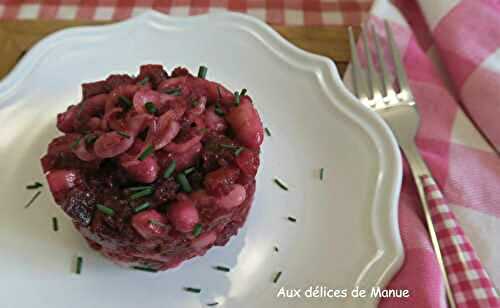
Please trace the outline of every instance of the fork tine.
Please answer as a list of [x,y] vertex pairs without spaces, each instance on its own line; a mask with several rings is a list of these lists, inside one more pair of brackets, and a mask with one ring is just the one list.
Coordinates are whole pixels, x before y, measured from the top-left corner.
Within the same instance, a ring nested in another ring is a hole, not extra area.
[[395,43],[392,31],[387,20],[384,21],[386,33],[388,37],[391,52],[393,59],[395,65],[396,73],[400,87],[401,92],[408,96],[409,99],[411,96],[411,91],[408,84],[407,77],[404,67],[402,63],[400,54],[398,48]]
[[381,71],[382,78],[381,78],[383,90],[383,96],[393,96],[395,93],[391,82],[388,68],[384,58],[378,35],[375,30],[374,26],[372,24],[371,28],[371,32],[374,39],[376,52],[378,60],[379,66],[380,67],[382,72]]
[[352,77],[353,82],[354,94],[361,100],[368,100],[368,96],[367,94],[365,82],[362,71],[360,65],[356,47],[355,40],[352,28],[353,27],[349,27],[348,29],[350,46],[352,58]]
[[370,49],[368,43],[368,23],[366,23],[362,31],[362,35],[364,50],[366,56],[368,71],[368,83],[370,90],[371,99],[377,101],[381,101],[382,97],[383,87],[381,86],[380,77],[378,72],[375,68],[373,61],[373,57]]

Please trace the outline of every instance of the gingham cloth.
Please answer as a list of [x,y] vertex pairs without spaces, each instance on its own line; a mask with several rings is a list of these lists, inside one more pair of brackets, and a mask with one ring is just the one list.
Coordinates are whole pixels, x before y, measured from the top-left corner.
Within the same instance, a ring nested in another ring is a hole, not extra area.
[[[369,20],[381,37],[383,45],[388,46],[382,20],[388,20],[395,35],[396,42],[401,52],[411,88],[416,100],[421,116],[421,127],[417,136],[417,144],[434,177],[424,177],[425,191],[444,258],[444,262],[457,307],[500,307],[500,303],[493,285],[500,286],[500,158],[496,149],[500,149],[500,40],[500,0],[395,0],[393,5],[387,0],[376,0],[373,6]],[[387,298],[380,301],[380,307],[447,307],[443,281],[426,229],[416,188],[406,163],[399,208],[399,222],[405,253],[405,260],[402,268],[387,288],[409,289],[411,296],[403,299]],[[387,63],[391,63],[387,46],[384,55]],[[345,77],[348,85],[350,77],[349,72]],[[371,43],[371,51],[375,58],[375,53]]]
[[146,9],[152,8],[172,15],[181,16],[193,15],[220,10],[229,10],[247,13],[274,25],[335,25],[346,24],[359,25],[363,17],[369,9],[373,0],[48,0],[44,1],[22,0],[0,0],[0,19],[73,19],[96,20],[121,20],[140,13]]

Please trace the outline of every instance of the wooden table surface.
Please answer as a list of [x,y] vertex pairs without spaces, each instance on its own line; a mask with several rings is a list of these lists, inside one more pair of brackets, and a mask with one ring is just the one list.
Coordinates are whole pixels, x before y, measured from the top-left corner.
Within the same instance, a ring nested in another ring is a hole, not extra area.
[[[0,21],[0,78],[2,78],[10,71],[29,48],[39,40],[52,32],[65,28],[83,25],[93,25],[104,24],[104,22],[64,21]],[[342,75],[345,71],[346,67],[350,57],[347,28],[342,26],[320,26],[316,27],[290,26],[273,27],[283,36],[291,42],[301,48],[312,52],[318,54],[324,55],[334,60]],[[359,28],[355,28],[356,36],[359,32]]]

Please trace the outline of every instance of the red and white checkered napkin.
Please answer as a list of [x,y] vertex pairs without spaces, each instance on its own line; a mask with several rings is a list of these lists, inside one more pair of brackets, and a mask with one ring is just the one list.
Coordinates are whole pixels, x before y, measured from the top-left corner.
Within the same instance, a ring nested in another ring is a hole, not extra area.
[[[500,172],[500,158],[494,147],[500,148],[500,52],[500,0],[397,0],[376,0],[371,11],[370,21],[382,38],[383,45],[387,46],[382,20],[386,18],[390,22],[408,74],[409,81],[421,115],[421,127],[417,136],[417,144],[435,179],[426,178],[426,188],[439,241],[443,251],[445,264],[457,307],[500,307],[500,302],[493,285],[500,286]],[[403,299],[391,298],[382,299],[379,307],[446,307],[446,299],[442,276],[428,237],[416,189],[406,164],[400,202],[399,222],[405,253],[405,261],[401,270],[390,283],[388,288],[409,289],[411,296]],[[390,64],[389,53],[386,49],[386,62]]]
[[73,19],[96,20],[121,20],[138,14],[147,9],[154,9],[175,16],[181,16],[196,15],[214,11],[227,10],[240,12],[252,15],[269,23],[279,25],[318,25],[347,24],[358,25],[370,7],[372,0],[209,0],[176,0],[164,1],[142,0],[101,0],[97,1],[85,0],[63,0],[51,1],[29,0],[0,0],[0,19]]

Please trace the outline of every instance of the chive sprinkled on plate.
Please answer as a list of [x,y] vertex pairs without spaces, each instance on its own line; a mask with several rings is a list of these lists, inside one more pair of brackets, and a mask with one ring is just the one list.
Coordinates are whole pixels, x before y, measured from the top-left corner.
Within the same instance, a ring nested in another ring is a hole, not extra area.
[[295,222],[293,223],[297,222],[297,219],[294,217],[290,216],[287,218],[290,222]]
[[278,246],[274,246],[274,250],[275,252],[279,252],[279,250]]
[[145,186],[140,186],[132,187],[128,188],[128,190],[133,191],[141,191],[147,189],[153,189],[153,187],[149,185]]
[[196,224],[192,232],[193,236],[197,237],[202,233],[202,229],[203,229],[201,224],[199,223],[197,224]]
[[273,280],[273,283],[277,283],[281,276],[282,276],[282,272],[280,272],[282,271],[278,272],[275,276]]
[[30,190],[35,189],[37,189],[43,187],[43,184],[37,181],[37,182],[34,183],[26,186],[26,189]]
[[240,96],[245,96],[247,92],[247,89],[245,88],[243,88],[240,93]]
[[41,192],[42,191],[37,191],[33,196],[27,203],[24,207],[25,209],[31,206],[38,197],[40,196]]
[[101,204],[96,204],[97,209],[106,215],[110,216],[114,215],[114,210]]
[[59,230],[58,221],[56,217],[52,217],[52,223],[53,229],[56,233]]
[[154,148],[150,143],[140,155],[138,158],[138,160],[142,161],[144,160],[150,155],[154,152]]
[[270,131],[266,126],[265,130],[265,134],[266,132],[267,136],[271,136],[271,132]]
[[118,99],[120,106],[126,111],[130,110],[132,108],[133,104],[131,100],[128,97],[124,96],[119,96]]
[[223,266],[214,266],[216,267],[212,267],[216,270],[226,272],[230,272],[230,268]]
[[321,168],[320,171],[320,175],[319,173],[320,180],[323,180],[324,178],[324,168]]
[[274,178],[274,182],[281,188],[286,191],[288,191],[289,190],[287,185],[281,180],[278,178]]
[[120,131],[116,131],[117,134],[125,138],[130,138],[130,135],[124,132]]
[[205,79],[207,74],[208,68],[204,66],[200,66],[199,68],[198,75],[197,74],[198,78],[200,78]]
[[145,78],[138,82],[140,86],[141,85],[146,85],[150,80],[148,76],[145,77]]
[[76,266],[75,273],[77,274],[81,274],[82,270],[83,262],[83,258],[79,256],[78,256],[76,260]]
[[214,307],[220,304],[218,302],[214,302],[212,303],[207,303],[206,306],[210,307]]
[[154,193],[154,189],[151,187],[150,187],[142,190],[138,191],[130,196],[130,199],[133,200],[138,199],[142,197],[148,196]]
[[235,98],[234,102],[236,106],[239,106],[240,104],[240,94],[237,90],[234,94]]
[[241,146],[242,147],[239,147],[236,149],[234,154],[236,155],[234,156],[239,156],[240,154],[245,148]]
[[187,292],[196,293],[201,293],[201,289],[199,288],[188,287],[184,287],[183,290]]
[[184,174],[188,175],[197,169],[195,167],[191,167],[187,169],[185,171],[184,169]]
[[144,210],[150,207],[150,203],[148,202],[146,202],[140,205],[135,208],[134,207],[134,212],[136,213]]
[[73,150],[75,150],[79,145],[82,138],[80,137],[77,138],[71,143],[70,148]]
[[158,110],[154,104],[153,102],[146,102],[144,106],[145,108],[148,112],[149,113],[151,114],[155,114],[159,111]]
[[183,173],[179,173],[176,178],[178,183],[180,184],[183,191],[189,193],[192,191],[192,188],[185,174]]
[[164,178],[169,178],[174,172],[176,168],[176,162],[174,159],[166,169],[163,175]]
[[136,270],[148,272],[153,273],[157,273],[158,271],[154,269],[148,267],[138,266],[133,266],[132,268]]

